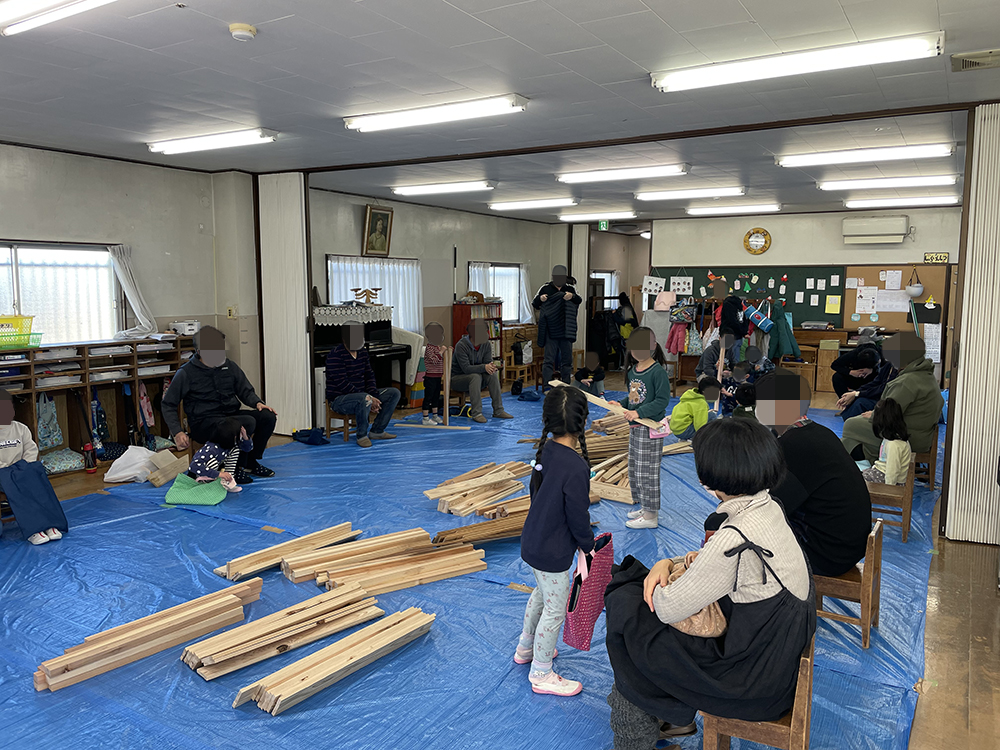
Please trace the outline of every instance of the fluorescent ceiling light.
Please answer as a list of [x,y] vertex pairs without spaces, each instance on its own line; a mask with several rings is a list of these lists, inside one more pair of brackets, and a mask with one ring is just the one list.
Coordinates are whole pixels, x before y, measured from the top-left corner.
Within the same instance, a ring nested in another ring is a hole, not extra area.
[[932,206],[955,205],[960,202],[960,196],[951,196],[875,199],[855,200],[846,200],[844,204],[846,208],[857,209]]
[[277,138],[278,132],[256,128],[256,129],[156,142],[147,144],[151,152],[168,155],[227,148],[240,146],[262,144],[272,142]]
[[416,109],[344,118],[345,128],[362,132],[371,132],[397,128],[412,127],[516,113],[525,110],[528,100],[515,94],[509,94],[503,96]]
[[633,219],[637,217],[634,211],[623,211],[621,212],[616,212],[589,214],[572,214],[559,216],[560,220],[567,222],[593,222],[605,220],[612,220]]
[[494,184],[486,181],[469,181],[471,182],[448,183],[392,187],[393,193],[406,196],[472,192],[490,190],[494,190]]
[[912,159],[940,158],[950,156],[954,151],[954,144],[932,144],[926,145],[860,149],[828,152],[819,152],[777,157],[775,161],[780,167],[805,167],[809,166],[866,163]]
[[817,189],[827,191],[852,190],[884,189],[918,187],[942,186],[955,185],[958,179],[957,175],[941,175],[937,176],[925,176],[890,178],[845,180],[818,182]]
[[598,182],[637,179],[668,176],[678,176],[687,174],[689,168],[688,164],[674,164],[648,167],[613,169],[584,172],[568,173],[557,175],[557,180],[564,183],[575,183]]
[[644,239],[649,240],[651,239],[651,231],[640,232],[640,237]]
[[546,199],[492,203],[488,205],[490,209],[498,211],[528,209],[536,209],[575,206],[578,203],[574,198],[556,198],[554,199]]
[[52,7],[53,2],[42,0],[14,0],[14,2],[3,3],[4,7],[0,8],[0,23],[16,18],[22,19],[3,27],[0,32],[4,36],[11,36],[26,31],[109,4],[116,0],[79,0]]
[[842,69],[932,57],[942,54],[944,45],[944,31],[932,33],[838,46],[682,69],[651,74],[653,86],[665,92],[671,92]]
[[693,216],[704,215],[735,214],[754,214],[761,213],[778,212],[781,208],[780,204],[763,204],[747,205],[724,205],[704,207],[690,207],[686,208],[686,213]]
[[706,198],[742,196],[746,193],[746,188],[742,186],[736,187],[710,188],[684,190],[678,190],[636,193],[634,198],[644,201],[676,200]]

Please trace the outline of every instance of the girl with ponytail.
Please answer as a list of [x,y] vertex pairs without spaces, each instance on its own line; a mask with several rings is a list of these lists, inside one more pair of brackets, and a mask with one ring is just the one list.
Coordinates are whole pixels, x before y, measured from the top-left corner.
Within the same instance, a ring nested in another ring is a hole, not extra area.
[[588,416],[588,403],[582,391],[571,387],[556,387],[547,392],[543,405],[543,434],[537,450],[530,482],[531,505],[521,536],[521,557],[533,570],[537,585],[528,602],[524,617],[523,630],[513,659],[518,664],[531,664],[529,679],[533,692],[561,696],[577,695],[583,688],[580,682],[563,678],[552,670],[555,647],[565,617],[572,584],[572,566],[578,550],[589,554],[595,548],[589,513],[590,464],[584,435]]

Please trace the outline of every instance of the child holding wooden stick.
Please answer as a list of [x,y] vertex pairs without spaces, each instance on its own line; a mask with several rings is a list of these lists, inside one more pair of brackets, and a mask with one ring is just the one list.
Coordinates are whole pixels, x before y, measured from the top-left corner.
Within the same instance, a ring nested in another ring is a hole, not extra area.
[[[641,418],[659,422],[663,420],[671,395],[670,381],[665,369],[666,359],[650,328],[640,327],[634,330],[628,341],[629,366],[625,377],[629,394],[619,402],[626,410],[623,415],[631,422]],[[628,462],[629,480],[633,498],[638,498],[641,508],[629,514],[628,528],[657,528],[660,503],[660,468],[664,438],[651,438],[649,427],[632,423],[629,432],[629,455]]]
[[[553,671],[552,664],[559,633],[566,616],[572,581],[572,565],[578,549],[588,554],[593,551],[594,542],[589,513],[589,490],[590,466],[584,434],[588,415],[588,403],[581,390],[571,388],[554,388],[546,394],[543,406],[543,435],[538,447],[530,482],[531,506],[521,534],[521,557],[532,569],[537,583],[525,610],[523,629],[514,657],[516,664],[532,663],[528,678],[534,693],[571,697],[581,692],[582,683],[565,679]],[[583,458],[575,450],[578,444]]]

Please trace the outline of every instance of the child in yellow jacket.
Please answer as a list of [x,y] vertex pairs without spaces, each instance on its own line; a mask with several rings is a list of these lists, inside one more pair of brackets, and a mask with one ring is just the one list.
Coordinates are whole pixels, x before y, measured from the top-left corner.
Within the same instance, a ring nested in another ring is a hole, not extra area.
[[709,422],[709,402],[714,402],[719,398],[721,391],[721,385],[718,380],[710,376],[706,376],[698,383],[696,387],[685,392],[678,403],[672,411],[669,423],[671,433],[681,440],[688,440],[693,439],[695,432]]

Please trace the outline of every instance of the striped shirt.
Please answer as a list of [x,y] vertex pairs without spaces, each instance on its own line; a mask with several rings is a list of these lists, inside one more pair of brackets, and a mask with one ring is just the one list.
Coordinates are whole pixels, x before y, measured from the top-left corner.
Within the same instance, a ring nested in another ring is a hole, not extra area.
[[340,396],[364,392],[377,398],[378,394],[374,372],[370,364],[367,348],[358,349],[355,358],[343,345],[339,345],[326,356],[326,394],[329,402]]
[[426,375],[433,377],[443,377],[443,355],[444,347],[432,344],[427,344],[425,348],[424,358]]

